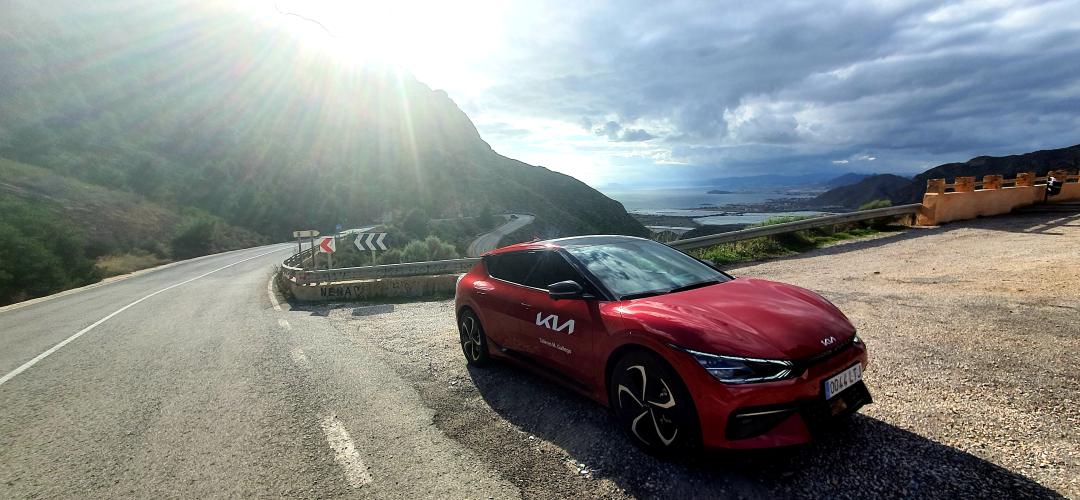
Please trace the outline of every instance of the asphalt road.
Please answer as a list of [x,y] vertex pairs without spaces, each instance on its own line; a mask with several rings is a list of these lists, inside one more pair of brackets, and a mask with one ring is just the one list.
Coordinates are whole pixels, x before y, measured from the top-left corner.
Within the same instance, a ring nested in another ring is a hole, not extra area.
[[497,248],[500,241],[504,236],[511,233],[520,228],[532,223],[535,217],[531,215],[517,214],[516,218],[510,220],[501,226],[490,232],[482,235],[472,242],[467,249],[467,256],[472,257],[478,257],[489,251]]
[[[0,498],[59,497],[242,497],[259,496],[500,497],[517,496],[517,491],[488,466],[432,425],[432,412],[423,405],[415,390],[353,339],[339,334],[324,318],[274,304],[267,289],[273,268],[295,247],[283,244],[227,253],[184,262],[126,279],[0,313]],[[48,352],[30,367],[26,364]]]

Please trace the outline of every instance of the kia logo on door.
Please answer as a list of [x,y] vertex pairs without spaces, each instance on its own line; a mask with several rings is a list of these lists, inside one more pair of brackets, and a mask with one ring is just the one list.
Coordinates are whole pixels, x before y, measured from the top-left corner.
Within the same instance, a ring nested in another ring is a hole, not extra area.
[[835,337],[831,336],[830,337],[824,338],[820,341],[823,346],[829,346],[835,343],[836,341]]
[[573,334],[574,330],[574,320],[568,320],[564,323],[560,325],[558,316],[553,314],[545,316],[541,313],[537,313],[536,320],[536,325],[545,327],[554,331],[559,332],[565,329],[567,330],[566,334]]

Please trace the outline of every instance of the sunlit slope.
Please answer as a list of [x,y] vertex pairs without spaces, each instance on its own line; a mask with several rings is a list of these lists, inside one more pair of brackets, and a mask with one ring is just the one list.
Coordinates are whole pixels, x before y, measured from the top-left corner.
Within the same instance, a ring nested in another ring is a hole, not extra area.
[[162,256],[189,257],[193,255],[174,255],[173,240],[190,224],[198,220],[206,219],[219,225],[214,241],[208,241],[201,254],[247,247],[265,243],[267,239],[249,230],[229,225],[197,210],[170,208],[148,200],[139,195],[110,189],[63,176],[47,169],[0,158],[0,196],[9,202],[34,204],[56,215],[63,231],[74,234],[86,247],[87,256],[94,258],[105,255],[133,251],[153,252]]
[[352,67],[318,50],[306,49],[289,35],[239,11],[203,3],[161,5],[141,3],[129,9],[123,3],[19,2],[0,23],[0,154],[97,184],[137,193],[166,204],[200,207],[239,225],[278,237],[299,226],[330,227],[337,223],[368,221],[394,211],[422,208],[434,217],[476,213],[484,207],[532,212],[568,234],[606,232],[645,234],[645,229],[625,213],[623,206],[572,178],[499,156],[482,140],[470,120],[443,92],[433,91],[410,76],[387,69]]

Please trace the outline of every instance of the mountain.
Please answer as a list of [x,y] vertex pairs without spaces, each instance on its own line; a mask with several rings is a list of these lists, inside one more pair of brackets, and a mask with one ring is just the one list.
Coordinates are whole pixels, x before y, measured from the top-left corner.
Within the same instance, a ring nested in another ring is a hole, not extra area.
[[825,182],[824,186],[830,189],[855,184],[873,175],[871,174],[854,173],[850,172],[831,179]]
[[259,19],[239,4],[200,2],[41,2],[15,0],[0,20],[0,157],[47,168],[58,174],[115,190],[136,194],[165,207],[195,207],[244,228],[281,240],[296,228],[328,229],[339,223],[359,223],[418,208],[432,217],[476,214],[488,208],[529,212],[567,234],[598,233],[648,234],[620,205],[574,178],[503,157],[482,140],[473,124],[448,96],[390,68],[350,65],[321,50],[310,48],[275,24],[279,19]]
[[907,178],[891,174],[878,174],[867,177],[856,183],[835,188],[825,192],[812,199],[809,203],[813,206],[819,208],[836,208],[853,209],[869,202],[881,199],[892,200],[901,192],[911,187],[912,181]]
[[1006,178],[1014,178],[1018,172],[1035,172],[1037,176],[1045,176],[1050,170],[1065,169],[1075,171],[1080,165],[1080,144],[1068,147],[1000,157],[980,156],[961,163],[947,163],[932,168],[914,177],[912,184],[909,188],[899,191],[894,201],[900,203],[914,203],[921,202],[928,179],[943,178],[950,182],[957,176],[973,176],[980,178],[985,175],[1001,174]]
[[920,203],[925,190],[928,179],[943,178],[951,182],[958,176],[973,176],[979,178],[985,175],[999,174],[1007,178],[1014,178],[1017,173],[1030,171],[1041,177],[1051,170],[1061,169],[1076,170],[1080,165],[1080,144],[1068,147],[1000,157],[980,156],[961,163],[947,163],[932,168],[910,179],[888,174],[871,176],[855,184],[832,189],[809,201],[808,206],[819,208],[828,207],[856,208],[861,204],[878,199],[889,199],[895,204]]

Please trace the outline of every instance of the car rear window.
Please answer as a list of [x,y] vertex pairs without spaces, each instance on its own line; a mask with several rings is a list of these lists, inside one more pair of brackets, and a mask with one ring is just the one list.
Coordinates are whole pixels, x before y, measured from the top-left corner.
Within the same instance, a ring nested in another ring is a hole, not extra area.
[[566,260],[562,255],[554,251],[546,251],[539,264],[527,278],[524,284],[531,287],[547,290],[551,284],[563,281],[572,280],[577,282],[585,287],[588,283],[583,283],[581,276]]
[[526,279],[540,260],[540,252],[529,251],[527,252],[514,252],[491,255],[485,258],[485,266],[490,276],[506,281],[519,284],[524,284]]

